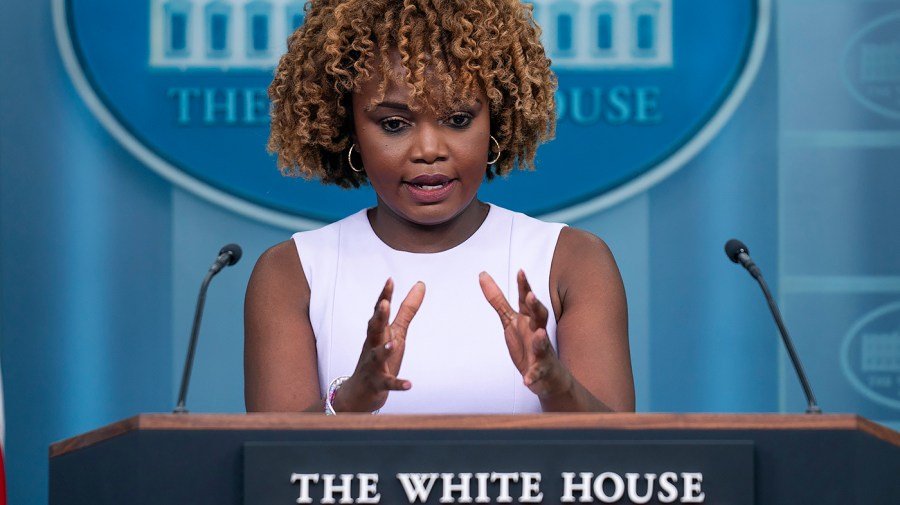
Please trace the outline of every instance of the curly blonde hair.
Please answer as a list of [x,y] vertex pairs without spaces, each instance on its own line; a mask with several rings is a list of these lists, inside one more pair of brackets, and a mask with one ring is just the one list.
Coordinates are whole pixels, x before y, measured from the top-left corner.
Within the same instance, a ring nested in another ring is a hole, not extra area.
[[[351,95],[373,74],[375,62],[380,61],[382,80],[378,92],[384,94],[391,73],[389,51],[398,51],[412,102],[422,104],[434,111],[446,111],[466,101],[480,85],[490,101],[491,131],[502,149],[498,160],[486,169],[487,179],[510,172],[514,167],[533,169],[537,145],[552,138],[555,131],[555,101],[556,80],[539,39],[540,31],[532,18],[532,7],[515,0],[312,0],[307,3],[304,24],[288,38],[288,52],[282,56],[268,91],[272,103],[269,151],[278,154],[278,167],[284,175],[320,178],[321,182],[355,188],[367,182],[365,173],[351,170],[344,152],[350,147],[352,130]],[[433,93],[436,76],[444,90]]]

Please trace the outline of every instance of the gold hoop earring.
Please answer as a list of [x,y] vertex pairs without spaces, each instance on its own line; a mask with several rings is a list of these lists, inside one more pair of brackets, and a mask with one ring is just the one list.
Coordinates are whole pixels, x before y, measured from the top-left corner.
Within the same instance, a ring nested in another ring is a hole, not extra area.
[[499,159],[502,153],[499,143],[493,136],[494,135],[490,135],[490,138],[494,143],[496,145],[497,151],[496,157],[494,159],[487,162],[488,165],[492,165],[496,163]]
[[348,152],[347,159],[349,165],[352,171],[359,173],[365,172],[364,171],[363,169],[358,169],[353,165],[352,160],[352,153],[355,146],[355,144],[352,144]]

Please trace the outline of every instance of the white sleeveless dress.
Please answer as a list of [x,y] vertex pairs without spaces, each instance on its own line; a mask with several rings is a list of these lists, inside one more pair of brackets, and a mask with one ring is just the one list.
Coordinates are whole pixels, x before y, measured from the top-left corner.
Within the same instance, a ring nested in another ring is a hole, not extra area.
[[391,305],[391,321],[410,288],[420,279],[427,286],[424,301],[409,328],[405,353],[399,376],[412,382],[411,390],[391,393],[381,413],[515,413],[542,412],[538,398],[524,386],[522,377],[511,361],[498,315],[483,297],[478,280],[479,272],[486,271],[494,278],[514,308],[518,302],[516,275],[523,268],[538,299],[551,311],[547,327],[552,343],[556,347],[556,325],[549,294],[550,266],[562,224],[547,223],[492,205],[484,223],[467,241],[448,251],[424,254],[392,250],[375,235],[364,210],[322,228],[292,235],[311,291],[310,321],[316,337],[319,379],[323,394],[334,377],[353,374],[365,339],[367,324],[386,279],[391,276],[396,284]]

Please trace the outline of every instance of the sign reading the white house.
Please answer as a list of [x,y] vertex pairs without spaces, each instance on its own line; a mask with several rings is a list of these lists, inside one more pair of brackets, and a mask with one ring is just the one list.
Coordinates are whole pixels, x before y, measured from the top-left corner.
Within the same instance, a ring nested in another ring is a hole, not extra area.
[[572,442],[408,442],[362,442],[246,443],[244,447],[244,504],[438,504],[466,503],[487,504],[524,504],[609,503],[632,504],[697,503],[747,505],[754,504],[753,444],[749,442],[602,442],[594,441]]
[[[371,190],[347,191],[300,179],[283,178],[265,148],[268,131],[267,87],[290,32],[303,23],[303,0],[158,0],[119,2],[104,0],[53,0],[59,44],[72,79],[91,109],[113,136],[151,168],[187,189],[236,211],[282,224],[291,220],[331,221],[375,202]],[[533,214],[565,213],[570,219],[614,202],[643,189],[685,163],[723,126],[754,76],[768,33],[769,0],[534,0],[534,15],[543,30],[544,43],[559,78],[557,139],[539,150],[536,173],[518,173],[483,188],[482,199]]]

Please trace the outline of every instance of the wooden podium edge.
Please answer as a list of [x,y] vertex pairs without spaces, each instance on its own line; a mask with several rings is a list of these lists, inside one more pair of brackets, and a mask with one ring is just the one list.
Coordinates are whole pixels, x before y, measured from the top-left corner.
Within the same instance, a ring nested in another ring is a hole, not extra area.
[[727,414],[617,413],[570,413],[503,415],[390,415],[348,414],[332,416],[316,413],[251,413],[247,414],[140,414],[53,444],[48,448],[51,459],[136,430],[400,430],[433,430],[552,429],[656,430],[858,430],[891,444],[900,447],[900,433],[855,414]]

